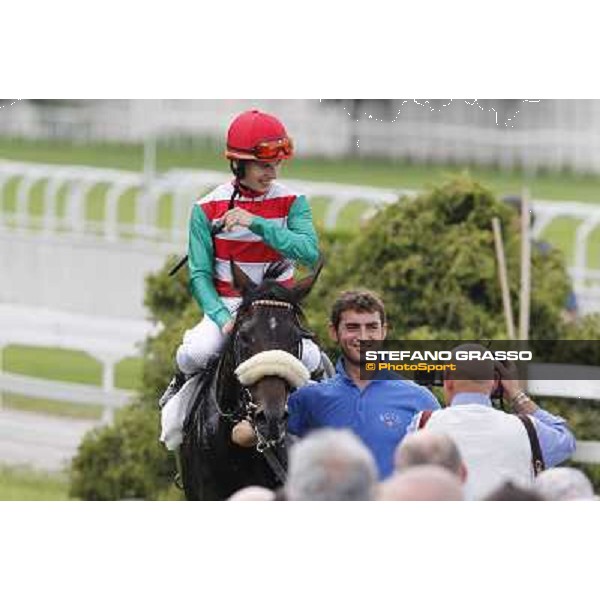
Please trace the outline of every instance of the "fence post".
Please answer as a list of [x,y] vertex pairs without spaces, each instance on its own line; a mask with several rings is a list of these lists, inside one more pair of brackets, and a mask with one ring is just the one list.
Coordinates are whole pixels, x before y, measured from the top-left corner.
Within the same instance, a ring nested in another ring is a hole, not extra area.
[[[101,359],[103,367],[102,380],[102,388],[106,395],[113,394],[115,390],[114,381],[115,363],[115,359],[111,357],[105,357]],[[111,424],[114,417],[114,411],[113,407],[105,404],[101,419],[104,424]]]
[[521,201],[521,271],[520,294],[519,335],[519,340],[529,340],[530,303],[531,281],[531,250],[530,227],[531,216],[529,211],[530,201],[529,191],[526,187],[522,192]]
[[[0,339],[0,376],[3,372],[3,358],[4,344]],[[0,387],[0,410],[4,409],[3,408],[3,390],[1,386]]]

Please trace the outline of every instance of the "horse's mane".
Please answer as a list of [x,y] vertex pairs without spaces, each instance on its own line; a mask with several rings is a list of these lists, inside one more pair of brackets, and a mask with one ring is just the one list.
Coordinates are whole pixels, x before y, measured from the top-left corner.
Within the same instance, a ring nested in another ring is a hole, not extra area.
[[301,316],[303,315],[298,296],[294,289],[282,285],[276,280],[286,271],[289,266],[289,261],[284,260],[271,264],[264,273],[263,281],[252,289],[246,291],[243,296],[238,312],[241,315],[245,314],[254,302],[258,300],[272,300],[289,303],[297,315]]

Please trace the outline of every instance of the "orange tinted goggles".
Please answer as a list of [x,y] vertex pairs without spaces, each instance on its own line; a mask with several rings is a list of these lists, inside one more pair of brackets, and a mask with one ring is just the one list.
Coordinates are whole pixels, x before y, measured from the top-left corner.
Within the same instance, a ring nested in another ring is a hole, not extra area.
[[286,138],[269,141],[259,143],[252,151],[257,160],[272,160],[291,157],[293,153],[293,145],[291,139]]

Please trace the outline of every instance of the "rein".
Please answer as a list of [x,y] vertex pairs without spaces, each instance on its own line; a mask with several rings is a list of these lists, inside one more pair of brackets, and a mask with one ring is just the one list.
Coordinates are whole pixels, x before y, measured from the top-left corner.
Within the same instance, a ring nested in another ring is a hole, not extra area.
[[[240,188],[237,179],[234,183],[234,189],[229,201],[228,207],[228,211],[235,208],[235,201],[238,196],[241,196]],[[189,261],[189,254],[187,254],[175,264],[168,273],[169,277],[173,276]],[[223,230],[225,223],[222,219],[217,223],[213,224],[211,228],[211,236],[213,238]]]

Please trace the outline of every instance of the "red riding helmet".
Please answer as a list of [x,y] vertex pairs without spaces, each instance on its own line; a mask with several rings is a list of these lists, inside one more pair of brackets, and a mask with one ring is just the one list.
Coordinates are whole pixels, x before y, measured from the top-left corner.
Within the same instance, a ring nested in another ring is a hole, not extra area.
[[289,137],[283,124],[274,116],[255,110],[250,110],[241,114],[234,119],[229,128],[227,136],[227,149],[225,155],[229,160],[247,160],[270,161],[284,159],[290,159],[293,155],[293,146],[292,141]]

